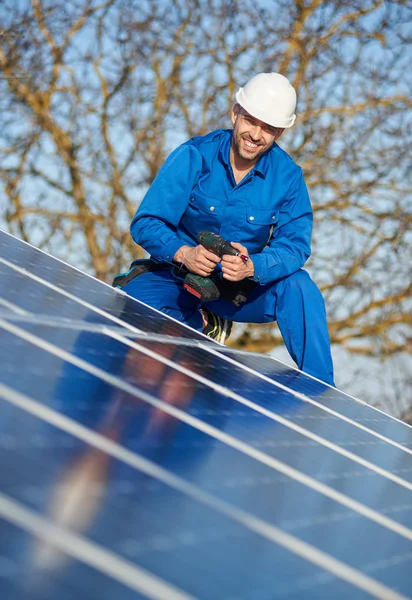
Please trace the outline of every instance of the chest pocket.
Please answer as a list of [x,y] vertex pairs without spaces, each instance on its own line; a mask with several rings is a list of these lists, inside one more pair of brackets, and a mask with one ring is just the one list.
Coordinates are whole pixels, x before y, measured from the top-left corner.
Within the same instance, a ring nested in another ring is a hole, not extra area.
[[181,226],[195,239],[199,231],[206,230],[218,231],[220,227],[220,222],[223,209],[223,205],[221,201],[204,195],[197,191],[192,191],[187,209],[183,215],[181,221]]
[[250,206],[246,207],[246,227],[249,243],[255,250],[260,250],[264,248],[271,236],[273,227],[276,221],[276,212],[272,209],[261,208]]

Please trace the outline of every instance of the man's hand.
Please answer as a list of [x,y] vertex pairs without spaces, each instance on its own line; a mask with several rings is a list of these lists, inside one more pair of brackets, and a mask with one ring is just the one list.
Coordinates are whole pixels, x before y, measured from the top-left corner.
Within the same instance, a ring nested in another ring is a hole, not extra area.
[[207,277],[211,274],[218,263],[221,262],[221,258],[216,255],[202,246],[198,245],[194,247],[183,246],[177,251],[173,259],[176,262],[183,263],[188,270],[192,273]]
[[252,261],[249,256],[248,251],[243,245],[235,242],[231,242],[232,247],[233,247],[240,252],[239,256],[224,255],[221,262],[223,277],[230,281],[240,281],[254,275],[254,266]]

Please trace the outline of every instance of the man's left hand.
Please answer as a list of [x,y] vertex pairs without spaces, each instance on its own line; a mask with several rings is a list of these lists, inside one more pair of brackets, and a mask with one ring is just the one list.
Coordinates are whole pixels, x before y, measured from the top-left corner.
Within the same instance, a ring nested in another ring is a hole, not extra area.
[[246,278],[254,276],[254,268],[253,261],[250,259],[247,248],[239,243],[231,242],[232,247],[239,251],[240,255],[239,256],[223,255],[221,263],[223,278],[232,281],[240,281]]

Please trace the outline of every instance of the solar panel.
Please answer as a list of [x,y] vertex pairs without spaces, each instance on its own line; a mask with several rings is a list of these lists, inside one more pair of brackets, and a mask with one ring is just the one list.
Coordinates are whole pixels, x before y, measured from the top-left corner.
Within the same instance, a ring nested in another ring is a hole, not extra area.
[[96,323],[116,325],[120,324],[124,327],[168,335],[181,337],[207,339],[186,326],[178,323],[159,312],[140,303],[137,311],[135,300],[131,301],[126,295],[62,262],[30,246],[3,232],[0,238],[0,275],[2,282],[2,295],[8,306],[13,305],[19,310],[28,311],[31,315],[45,314],[50,318],[57,315],[73,320],[84,320]]
[[1,482],[0,505],[0,596],[9,599],[162,599],[272,600],[276,598],[307,599],[412,598],[411,548],[412,430],[409,426],[270,357],[229,349],[7,234],[0,233],[0,392],[1,406],[0,446]]

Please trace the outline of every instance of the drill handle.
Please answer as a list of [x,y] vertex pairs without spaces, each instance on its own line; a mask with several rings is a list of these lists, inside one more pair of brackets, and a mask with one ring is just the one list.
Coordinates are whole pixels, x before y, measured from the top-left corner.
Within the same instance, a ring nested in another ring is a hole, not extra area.
[[222,237],[214,233],[205,231],[201,231],[198,235],[198,241],[203,247],[221,257],[225,254],[236,256],[239,256],[239,251],[232,247],[231,244]]

